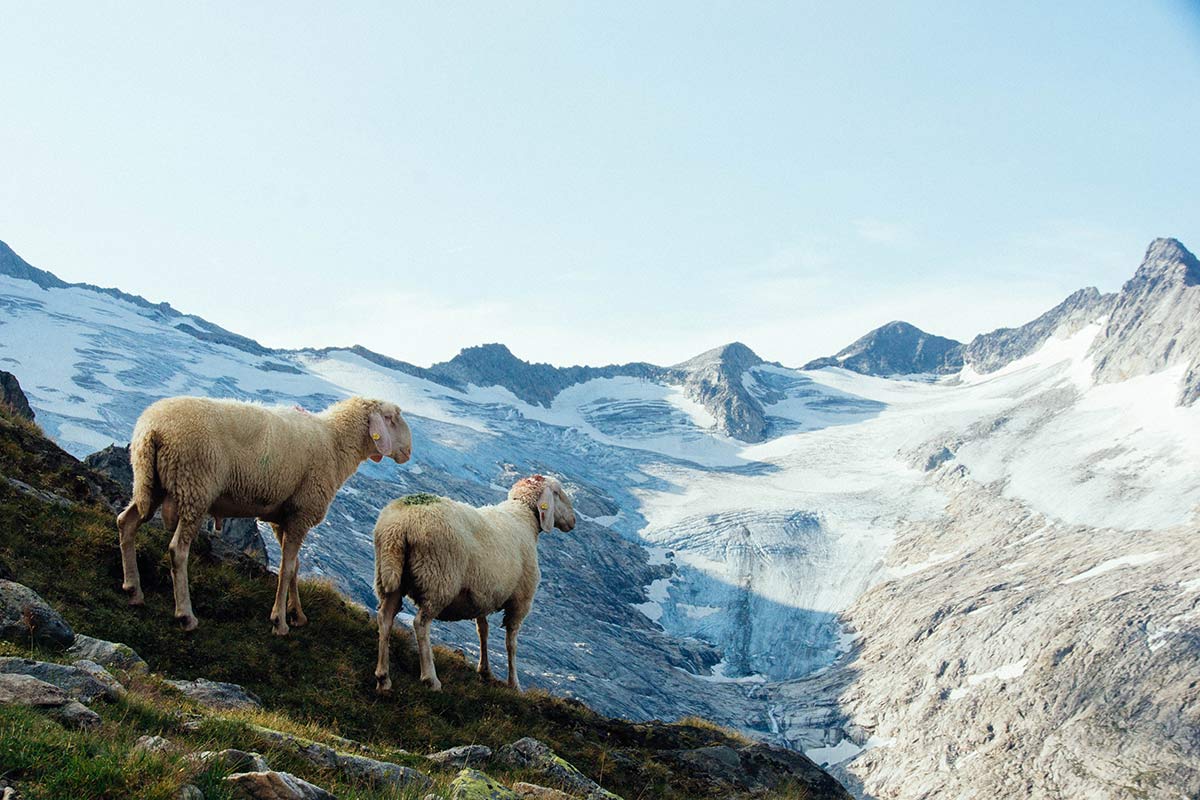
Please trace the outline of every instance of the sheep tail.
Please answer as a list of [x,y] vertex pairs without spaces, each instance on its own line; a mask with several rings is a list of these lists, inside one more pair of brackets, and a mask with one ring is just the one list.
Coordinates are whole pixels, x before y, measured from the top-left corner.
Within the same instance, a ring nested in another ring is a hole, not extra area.
[[130,445],[130,459],[134,477],[133,482],[132,499],[142,519],[147,519],[153,514],[155,506],[154,497],[159,488],[159,479],[157,467],[158,439],[153,431],[143,431],[137,430]]
[[386,554],[380,553],[379,540],[377,536],[376,541],[375,576],[375,589],[377,597],[381,600],[386,596],[394,593],[402,588],[404,571],[406,567],[408,543],[406,534],[402,532]]

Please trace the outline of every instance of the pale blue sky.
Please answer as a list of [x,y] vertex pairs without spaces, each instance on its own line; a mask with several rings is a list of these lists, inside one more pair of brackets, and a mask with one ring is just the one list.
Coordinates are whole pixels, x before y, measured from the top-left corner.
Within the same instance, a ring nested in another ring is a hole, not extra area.
[[68,279],[113,285],[190,311],[273,346],[360,344],[419,364],[440,360],[475,342],[503,340],[520,356],[562,364],[641,360],[672,363],[736,338],[768,357],[793,365],[837,349],[868,329],[896,317],[954,338],[1025,321],[1084,284],[1111,291],[1132,273],[1151,237],[1171,235],[1200,250],[1200,13],[1195,2],[1135,3],[504,4],[159,3],[7,4],[0,20],[0,237],[33,263]]

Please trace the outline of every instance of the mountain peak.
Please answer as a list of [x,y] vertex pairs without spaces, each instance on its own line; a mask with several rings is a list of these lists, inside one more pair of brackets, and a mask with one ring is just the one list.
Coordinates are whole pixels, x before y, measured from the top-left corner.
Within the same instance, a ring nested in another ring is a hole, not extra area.
[[1095,361],[1094,376],[1098,382],[1117,382],[1139,375],[1149,374],[1177,365],[1186,367],[1179,403],[1189,405],[1200,399],[1200,327],[1195,323],[1200,317],[1200,261],[1176,239],[1160,238],[1151,243],[1142,262],[1134,276],[1124,284],[1115,301],[1105,329],[1092,345],[1091,354]]
[[817,359],[805,365],[805,370],[834,366],[865,374],[884,376],[903,374],[956,372],[961,366],[961,342],[928,333],[913,325],[901,320],[894,320],[872,330],[833,356]]
[[747,368],[766,362],[744,343],[734,341],[709,350],[678,364],[673,368],[683,370],[693,370],[700,369],[713,365],[719,365],[739,375]]
[[1134,277],[1134,281],[1161,277],[1172,278],[1177,277],[1188,285],[1200,284],[1200,260],[1175,238],[1156,238],[1148,247],[1142,263]]

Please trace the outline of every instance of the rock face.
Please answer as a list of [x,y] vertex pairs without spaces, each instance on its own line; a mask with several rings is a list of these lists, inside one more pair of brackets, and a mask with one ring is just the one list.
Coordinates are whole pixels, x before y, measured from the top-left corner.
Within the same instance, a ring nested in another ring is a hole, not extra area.
[[897,375],[924,374],[947,374],[957,372],[962,366],[961,342],[927,333],[908,323],[901,321],[893,321],[871,331],[833,356],[815,360],[805,365],[804,370],[835,366],[863,374],[887,377]]
[[92,469],[108,476],[118,483],[128,492],[132,493],[133,475],[130,458],[130,451],[128,446],[119,446],[114,444],[87,456],[83,459],[83,463]]
[[[953,498],[946,515],[910,524],[891,555],[892,563],[923,562],[927,566],[880,583],[861,597],[844,615],[860,637],[849,659],[833,671],[771,689],[772,702],[786,709],[780,728],[789,737],[823,729],[828,761],[841,763],[833,773],[863,797],[966,797],[982,791],[992,797],[1191,797],[1200,791],[1200,689],[1195,680],[1200,661],[1194,525],[1137,534],[1063,523],[1034,512],[991,487],[974,483],[965,467],[946,464],[934,478]],[[941,563],[927,564],[930,552],[956,553]]]
[[61,650],[70,646],[75,638],[75,634],[65,620],[34,591],[18,583],[0,579],[0,639],[26,645],[31,642],[51,650]]
[[190,699],[206,707],[221,710],[245,708],[261,708],[261,702],[259,698],[239,685],[200,678],[194,681],[180,680],[168,680],[167,683],[180,691]]
[[1157,239],[1150,246],[1141,265],[1131,280],[1125,283],[1115,300],[1106,327],[1091,349],[1095,364],[1094,376],[1099,383],[1111,383],[1177,366],[1185,370],[1179,401],[1183,405],[1191,405],[1200,395],[1200,300],[1200,261],[1175,239]]
[[245,560],[265,569],[269,562],[265,543],[256,519],[250,518],[231,518],[223,520],[221,531],[215,531],[211,520],[207,523],[205,529],[210,541],[212,555],[220,561],[235,563]]
[[1015,328],[1002,328],[977,336],[962,349],[962,360],[980,373],[991,373],[1037,350],[1053,335],[1068,336],[1101,319],[1111,310],[1115,296],[1110,294],[1101,294],[1096,288],[1084,288],[1070,295],[1061,303],[1032,321]]
[[35,420],[35,413],[31,408],[16,376],[0,369],[0,402],[14,411],[17,415],[30,420]]
[[766,363],[747,346],[738,341],[701,354],[670,369],[667,376],[682,383],[689,397],[702,404],[716,419],[719,429],[745,442],[760,442],[766,438],[769,426],[759,399],[752,395],[743,385],[742,376],[748,369]]

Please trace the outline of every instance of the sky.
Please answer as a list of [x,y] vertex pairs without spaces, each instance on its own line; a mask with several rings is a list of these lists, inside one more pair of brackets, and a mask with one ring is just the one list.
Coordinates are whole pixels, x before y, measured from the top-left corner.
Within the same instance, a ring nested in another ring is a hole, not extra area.
[[560,364],[648,361],[669,365],[734,339],[790,366],[834,352],[871,328],[897,318],[955,339],[1027,321],[1086,284],[1113,291],[1134,272],[1151,238],[1171,235],[1200,251],[1200,2],[1093,3],[1053,3],[402,3],[6,4],[0,33],[0,240],[65,280],[109,285],[178,307],[274,347],[361,345],[420,365],[448,359],[464,346],[500,340],[523,358]]

